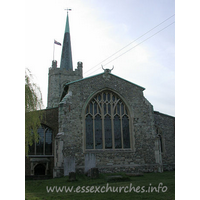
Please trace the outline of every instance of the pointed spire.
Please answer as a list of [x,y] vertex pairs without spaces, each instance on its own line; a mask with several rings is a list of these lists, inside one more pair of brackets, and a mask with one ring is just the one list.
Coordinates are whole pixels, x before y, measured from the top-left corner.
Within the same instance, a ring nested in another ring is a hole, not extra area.
[[65,29],[65,33],[68,32],[69,33],[70,32],[69,29],[69,22],[68,17],[68,13],[67,11],[67,16]]
[[69,10],[71,9],[67,9],[67,14],[65,30],[63,42],[63,46],[62,50],[61,61],[60,68],[63,69],[69,70],[73,70],[72,58],[71,45],[70,37],[69,24],[68,14],[68,10]]

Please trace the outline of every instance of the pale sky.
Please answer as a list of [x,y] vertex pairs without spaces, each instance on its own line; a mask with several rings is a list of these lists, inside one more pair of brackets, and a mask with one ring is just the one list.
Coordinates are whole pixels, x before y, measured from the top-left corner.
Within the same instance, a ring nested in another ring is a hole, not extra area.
[[[69,18],[72,50],[73,68],[76,69],[78,60],[83,62],[83,76],[86,77],[103,72],[101,68],[101,64],[106,68],[111,68],[114,64],[114,69],[112,73],[145,88],[144,95],[153,106],[155,110],[173,116],[175,115],[175,15],[175,9],[174,0],[75,0],[36,0],[32,1],[22,1],[21,6],[16,9],[13,3],[10,12],[16,13],[17,23],[7,23],[8,31],[6,36],[10,36],[11,40],[18,40],[15,46],[18,62],[14,57],[7,57],[7,61],[11,66],[15,65],[21,68],[29,68],[34,75],[34,80],[41,89],[43,98],[44,109],[47,105],[48,75],[48,70],[51,65],[53,57],[53,43],[54,39],[63,44],[63,40],[66,18],[66,8],[72,9],[69,13]],[[55,45],[55,58],[58,62],[58,67],[60,67],[60,60],[62,47]],[[129,44],[131,44],[109,59],[105,61],[103,61],[124,47]],[[16,21],[14,14],[10,22]],[[149,31],[157,25],[160,25],[151,31]],[[142,37],[134,42],[138,37]]]

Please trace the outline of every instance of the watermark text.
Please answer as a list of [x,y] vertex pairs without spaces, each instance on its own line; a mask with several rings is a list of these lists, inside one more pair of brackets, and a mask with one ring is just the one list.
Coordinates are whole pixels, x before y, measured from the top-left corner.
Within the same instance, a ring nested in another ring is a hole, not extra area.
[[104,193],[108,192],[117,193],[123,193],[121,192],[128,193],[132,192],[141,193],[150,193],[154,192],[159,193],[163,193],[167,192],[168,188],[162,183],[160,183],[156,186],[153,186],[150,182],[149,186],[133,186],[133,184],[131,182],[130,185],[124,186],[110,186],[108,182],[105,186],[76,186],[78,187],[70,186],[46,186],[46,189],[47,193],[53,193],[53,192],[57,193],[61,192],[70,193],[74,192],[75,193]]

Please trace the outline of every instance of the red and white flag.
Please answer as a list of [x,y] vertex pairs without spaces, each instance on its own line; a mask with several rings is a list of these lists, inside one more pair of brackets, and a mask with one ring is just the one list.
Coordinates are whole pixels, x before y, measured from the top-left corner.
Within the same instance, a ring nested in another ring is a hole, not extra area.
[[61,47],[61,43],[60,43],[55,40],[54,39],[54,44],[60,45]]

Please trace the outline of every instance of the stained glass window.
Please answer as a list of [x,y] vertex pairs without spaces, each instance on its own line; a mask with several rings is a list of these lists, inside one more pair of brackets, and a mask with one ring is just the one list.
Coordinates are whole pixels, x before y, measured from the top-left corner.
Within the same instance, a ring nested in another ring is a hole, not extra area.
[[163,144],[161,135],[159,135],[160,144],[161,152],[163,152]]
[[29,147],[29,155],[52,155],[52,130],[48,127],[43,125],[38,128],[39,141],[38,142],[34,142],[33,145]]
[[44,141],[44,131],[42,127],[38,128],[38,130],[39,140],[37,144],[36,142],[36,154],[39,155],[43,155],[43,151]]
[[127,116],[125,116],[127,115],[123,116],[122,120],[123,134],[123,144],[124,148],[130,148],[130,142],[128,138],[129,136],[129,121]]
[[86,120],[86,148],[89,149],[93,149],[93,120],[91,115],[87,115]]
[[94,106],[94,115],[97,114],[97,103],[95,101]]
[[113,92],[107,90],[97,94],[88,104],[86,108],[85,119],[86,149],[121,149],[130,148],[130,137],[129,118],[128,111],[127,107],[117,94]]
[[104,131],[105,135],[105,148],[107,149],[111,149],[112,147],[112,132],[111,119],[107,114],[104,119],[104,129],[105,133]]
[[120,118],[117,114],[114,118],[114,133],[115,143],[115,147],[116,149],[121,148],[122,148],[121,137],[121,125]]
[[52,131],[49,129],[46,130],[45,139],[45,155],[51,155],[52,153]]
[[102,120],[100,115],[97,115],[95,118],[95,149],[102,149]]

